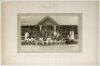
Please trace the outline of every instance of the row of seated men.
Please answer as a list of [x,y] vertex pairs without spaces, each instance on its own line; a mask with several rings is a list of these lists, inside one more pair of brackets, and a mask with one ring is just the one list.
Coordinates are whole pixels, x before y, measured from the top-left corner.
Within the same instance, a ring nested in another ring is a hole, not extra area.
[[[58,45],[62,44],[66,44],[65,41],[60,42],[56,41],[58,42],[54,42],[42,41],[37,41],[33,42],[27,43],[28,44],[41,45],[51,45],[58,44]],[[24,43],[25,42],[21,43],[24,44]]]
[[[25,42],[25,43],[38,45],[46,45],[59,44],[65,44],[65,41],[56,41],[58,40],[50,41],[46,41],[34,40],[36,41],[29,42]],[[23,41],[23,43],[24,43],[24,42]]]
[[29,44],[42,45],[46,45],[59,44],[66,44],[71,43],[69,41],[71,40],[68,39],[66,39],[62,40],[64,39],[60,40],[51,40],[51,38],[47,38],[46,40],[43,40],[43,38],[39,38],[39,40],[36,40],[32,38],[31,39],[27,39],[23,40],[23,43]]

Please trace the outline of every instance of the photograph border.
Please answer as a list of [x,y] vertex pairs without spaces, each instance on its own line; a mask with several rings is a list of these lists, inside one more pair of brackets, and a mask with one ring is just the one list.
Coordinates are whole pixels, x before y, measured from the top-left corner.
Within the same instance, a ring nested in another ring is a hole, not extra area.
[[19,39],[21,30],[20,27],[20,17],[23,16],[32,16],[32,15],[36,16],[39,15],[37,16],[44,15],[50,15],[48,16],[52,15],[54,16],[54,15],[58,16],[56,15],[69,15],[74,16],[75,15],[79,17],[78,24],[78,29],[79,37],[78,41],[79,39],[78,45],[79,43],[79,50],[77,51],[72,50],[64,52],[48,52],[51,53],[78,53],[82,52],[82,13],[17,13],[17,52],[20,53],[49,53],[47,52],[34,52],[30,51],[30,52],[25,51],[21,51],[21,45],[20,41],[21,43],[20,39],[21,41],[20,37]]

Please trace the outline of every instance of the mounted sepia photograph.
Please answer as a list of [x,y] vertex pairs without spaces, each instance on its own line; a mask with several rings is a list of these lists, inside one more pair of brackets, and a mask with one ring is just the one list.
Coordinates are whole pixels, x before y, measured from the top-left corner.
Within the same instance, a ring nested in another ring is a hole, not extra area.
[[71,13],[73,14],[67,13],[19,13],[16,15],[18,15],[17,17],[18,21],[17,28],[18,26],[17,32],[18,30],[18,52],[35,53],[63,53],[70,52],[68,53],[73,52],[81,52],[81,29],[82,31],[81,26],[81,14],[79,13]]
[[99,33],[98,31],[99,27],[98,23],[99,3],[98,1],[23,1],[7,2],[5,1],[1,3],[2,9],[2,15],[1,13],[2,18],[1,27],[2,27],[1,36],[1,65],[98,65],[98,57],[99,59],[98,50],[98,40]]

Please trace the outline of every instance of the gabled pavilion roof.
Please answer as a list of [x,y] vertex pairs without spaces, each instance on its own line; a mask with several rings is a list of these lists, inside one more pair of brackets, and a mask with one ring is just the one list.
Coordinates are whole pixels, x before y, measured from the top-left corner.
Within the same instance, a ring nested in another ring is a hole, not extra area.
[[59,25],[56,21],[49,16],[47,16],[43,18],[37,25]]

